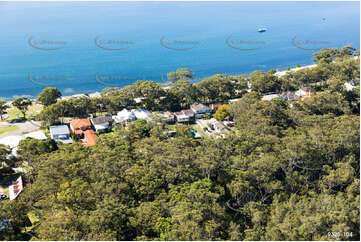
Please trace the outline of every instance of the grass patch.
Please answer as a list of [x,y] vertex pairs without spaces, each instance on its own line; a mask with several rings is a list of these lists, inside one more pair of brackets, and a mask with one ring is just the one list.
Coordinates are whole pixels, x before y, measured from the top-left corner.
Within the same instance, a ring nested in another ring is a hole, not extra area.
[[19,127],[17,126],[11,126],[7,127],[1,127],[0,130],[0,134],[2,134],[13,131],[18,130],[19,130]]
[[[35,116],[40,113],[43,108],[43,106],[38,104],[34,104],[30,106],[29,106],[28,110],[26,114],[26,118],[28,119]],[[8,117],[7,120],[10,120],[23,117],[23,114],[17,108],[13,107],[12,107],[8,109],[7,112]]]

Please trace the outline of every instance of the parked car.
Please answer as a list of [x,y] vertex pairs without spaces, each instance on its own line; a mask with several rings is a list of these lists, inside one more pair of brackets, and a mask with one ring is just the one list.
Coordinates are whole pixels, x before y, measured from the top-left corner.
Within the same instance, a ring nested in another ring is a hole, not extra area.
[[8,123],[17,123],[26,121],[26,119],[24,118],[17,118],[15,119],[9,120]]

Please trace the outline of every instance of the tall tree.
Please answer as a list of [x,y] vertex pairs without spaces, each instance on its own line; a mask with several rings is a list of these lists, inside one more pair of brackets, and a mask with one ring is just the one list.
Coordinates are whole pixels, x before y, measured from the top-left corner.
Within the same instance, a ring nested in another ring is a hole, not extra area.
[[171,72],[167,74],[167,77],[170,82],[174,83],[180,80],[186,80],[193,79],[193,76],[194,74],[190,69],[186,68],[180,68],[175,71],[177,72]]
[[48,106],[57,102],[57,99],[61,97],[61,93],[57,88],[53,87],[46,87],[48,88],[43,89],[41,93],[38,95],[37,100],[42,104],[46,106]]
[[3,116],[5,112],[9,107],[10,106],[6,104],[8,103],[4,100],[0,99],[0,119],[3,120]]
[[32,103],[33,102],[29,99],[25,97],[20,97],[15,99],[14,99],[12,103],[12,105],[16,107],[16,108],[20,110],[23,115],[24,119],[26,115],[26,113],[29,107]]

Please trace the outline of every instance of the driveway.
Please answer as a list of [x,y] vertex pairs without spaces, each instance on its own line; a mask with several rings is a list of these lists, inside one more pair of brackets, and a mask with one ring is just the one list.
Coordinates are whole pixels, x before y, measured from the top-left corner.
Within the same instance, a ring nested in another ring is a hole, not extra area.
[[38,130],[41,126],[41,122],[39,121],[25,121],[27,122],[17,123],[12,124],[5,122],[0,122],[0,127],[3,127],[16,126],[20,128],[17,130],[11,131],[6,133],[0,134],[0,139],[6,137],[11,136],[15,136],[22,135],[25,133],[27,133]]

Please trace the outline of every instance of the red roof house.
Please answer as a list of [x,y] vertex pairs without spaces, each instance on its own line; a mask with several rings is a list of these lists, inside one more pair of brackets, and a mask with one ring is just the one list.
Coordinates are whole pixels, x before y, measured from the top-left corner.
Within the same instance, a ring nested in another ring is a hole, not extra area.
[[87,146],[91,146],[95,145],[97,137],[93,130],[89,129],[91,130],[86,130],[84,133],[84,137],[86,141]]
[[70,121],[70,127],[73,133],[77,134],[78,135],[84,134],[85,131],[91,129],[91,124],[89,120],[84,118],[82,119],[74,119]]

